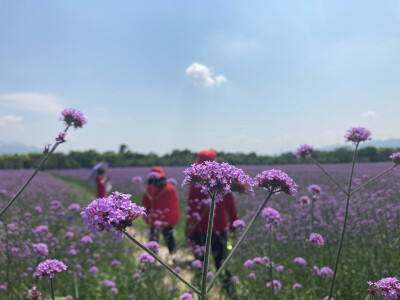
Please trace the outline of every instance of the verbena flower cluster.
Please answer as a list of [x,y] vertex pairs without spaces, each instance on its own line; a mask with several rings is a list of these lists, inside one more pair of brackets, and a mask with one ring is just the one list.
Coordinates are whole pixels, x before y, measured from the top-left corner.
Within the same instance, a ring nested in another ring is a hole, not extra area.
[[201,188],[201,192],[207,195],[210,194],[215,196],[217,201],[222,200],[222,196],[231,192],[236,192],[253,195],[253,188],[252,190],[253,180],[240,169],[227,163],[220,163],[207,161],[200,164],[193,164],[191,167],[184,170],[185,178],[182,185],[187,185],[194,184],[196,187]]
[[291,196],[296,196],[298,186],[286,173],[280,170],[271,169],[271,170],[264,171],[260,174],[256,175],[254,182],[254,186],[261,187],[265,188],[271,192],[272,191],[276,193],[279,192],[283,192]]
[[266,207],[268,208],[264,208],[261,213],[262,217],[264,217],[268,226],[279,225],[280,219],[280,215],[278,211],[270,207]]
[[310,145],[304,144],[305,145],[300,145],[297,149],[295,154],[298,159],[305,158],[311,154],[313,152],[314,148],[314,147]]
[[317,233],[311,233],[309,239],[307,241],[319,247],[324,245],[324,240],[322,236],[323,235],[321,235]]
[[353,128],[349,129],[345,135],[346,142],[353,142],[355,145],[361,143],[359,142],[364,142],[368,140],[371,140],[370,135],[371,137],[371,132],[365,128],[361,127],[351,127]]
[[313,194],[319,194],[323,191],[322,190],[318,185],[314,184],[311,185],[307,187],[309,188],[307,188],[310,193]]
[[62,115],[63,116],[59,119],[65,122],[66,124],[75,126],[73,127],[75,128],[80,128],[87,123],[87,121],[83,114],[83,113],[78,110],[71,108],[66,108],[68,109],[64,109],[61,113]]
[[387,278],[383,278],[380,280],[374,283],[372,282],[368,282],[369,286],[368,290],[370,294],[375,295],[376,295],[377,291],[380,291],[384,299],[387,300],[391,299],[396,300],[400,299],[400,282],[397,278],[393,277],[389,277]]
[[41,293],[38,291],[36,286],[32,287],[32,289],[29,289],[27,293],[27,299],[31,300],[35,300],[40,299]]
[[132,203],[130,200],[131,195],[127,194],[122,194],[118,192],[115,192],[106,198],[100,198],[94,201],[84,208],[81,214],[84,220],[84,225],[87,225],[89,229],[92,233],[96,233],[96,231],[101,231],[105,230],[109,232],[114,228],[115,230],[115,238],[120,239],[122,235],[122,230],[131,225],[134,220],[145,214],[145,208]]
[[235,229],[242,229],[246,227],[246,223],[243,220],[239,219],[237,220],[236,220],[232,223],[232,227]]
[[61,261],[48,259],[38,264],[35,275],[37,277],[48,276],[53,279],[55,274],[67,269],[67,266]]
[[400,164],[400,152],[396,152],[398,153],[393,153],[393,154],[389,156],[396,165]]

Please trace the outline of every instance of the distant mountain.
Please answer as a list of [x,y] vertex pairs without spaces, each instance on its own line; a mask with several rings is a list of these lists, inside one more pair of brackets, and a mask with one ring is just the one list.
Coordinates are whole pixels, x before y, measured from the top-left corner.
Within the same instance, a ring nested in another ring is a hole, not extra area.
[[[360,144],[360,148],[370,146],[378,148],[400,148],[400,139],[390,139],[386,140],[373,140]],[[350,143],[344,143],[342,144],[337,144],[325,147],[317,148],[319,150],[326,151],[330,151],[338,148],[345,147],[350,147]]]
[[43,149],[41,149],[35,146],[29,145],[19,142],[1,142],[0,140],[0,154],[21,154],[37,152],[42,152]]

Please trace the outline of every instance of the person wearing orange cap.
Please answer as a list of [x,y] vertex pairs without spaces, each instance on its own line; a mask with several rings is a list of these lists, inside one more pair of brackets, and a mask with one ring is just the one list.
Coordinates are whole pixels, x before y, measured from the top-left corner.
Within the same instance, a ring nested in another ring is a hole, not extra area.
[[[209,197],[200,191],[202,190],[191,184],[188,199],[188,210],[186,222],[186,236],[192,244],[196,244],[195,254],[197,259],[202,260],[204,259],[201,247],[205,246],[206,236],[208,224],[210,205]],[[222,260],[226,258],[227,254],[227,232],[229,229],[233,231],[232,223],[237,219],[237,212],[235,202],[231,193],[230,193],[223,196],[223,200],[216,203],[215,205],[214,224],[212,232],[211,246],[216,268],[219,269],[221,265]],[[195,163],[200,164],[206,161],[216,161],[216,153],[211,150],[202,150],[199,153]],[[229,221],[227,223],[227,215]]]
[[152,168],[148,176],[148,185],[145,193],[141,201],[146,208],[145,222],[150,226],[150,234],[149,241],[158,241],[158,232],[160,228],[162,228],[162,232],[171,255],[175,250],[175,240],[173,234],[173,226],[178,222],[179,214],[178,196],[173,185],[169,183],[167,183],[163,168],[158,166]]

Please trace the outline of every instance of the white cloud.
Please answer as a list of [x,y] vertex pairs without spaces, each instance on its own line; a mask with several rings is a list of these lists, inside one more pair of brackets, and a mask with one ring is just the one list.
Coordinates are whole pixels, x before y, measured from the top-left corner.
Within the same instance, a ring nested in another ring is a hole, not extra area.
[[11,122],[15,123],[16,122],[20,122],[22,121],[22,117],[20,116],[7,115],[5,116],[0,117],[0,120],[4,122]]
[[360,115],[363,117],[372,117],[376,116],[376,112],[372,111],[368,111],[363,113]]
[[220,85],[228,81],[225,76],[221,75],[219,75],[214,77],[212,71],[206,66],[195,62],[187,68],[185,72],[189,80],[193,85],[198,86],[211,86]]
[[9,129],[12,128],[23,129],[22,117],[20,116],[9,115],[5,115],[0,117],[0,126],[5,126]]
[[60,99],[56,95],[39,93],[14,93],[10,94],[0,94],[0,101],[4,103],[8,106],[13,108],[32,111],[46,114],[51,115],[59,115],[63,108]]

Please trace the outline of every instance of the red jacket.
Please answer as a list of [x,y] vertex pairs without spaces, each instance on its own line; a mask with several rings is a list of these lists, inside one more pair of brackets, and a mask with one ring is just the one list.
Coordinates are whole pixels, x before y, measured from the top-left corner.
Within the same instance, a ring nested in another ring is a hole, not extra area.
[[[173,185],[168,183],[164,186],[159,186],[149,185],[141,201],[146,208],[146,213],[145,220],[147,224],[151,224],[151,226],[164,227],[170,227],[174,226],[177,222],[179,218],[179,213],[178,196]],[[151,202],[150,196],[154,200]],[[155,224],[156,220],[158,222]]]
[[[208,225],[210,205],[204,202],[209,197],[201,192],[201,188],[195,188],[192,184],[190,188],[188,206],[188,212],[186,222],[186,236],[189,238],[193,238],[195,232],[206,234]],[[228,228],[232,228],[232,224],[237,218],[237,211],[233,196],[232,196],[231,192],[223,197],[224,200],[216,203],[213,225],[213,233],[225,232]],[[227,221],[227,216],[229,219],[229,227]]]
[[106,187],[106,183],[107,179],[106,177],[102,177],[96,176],[97,191],[97,196],[100,198],[105,198],[109,195],[107,195]]

